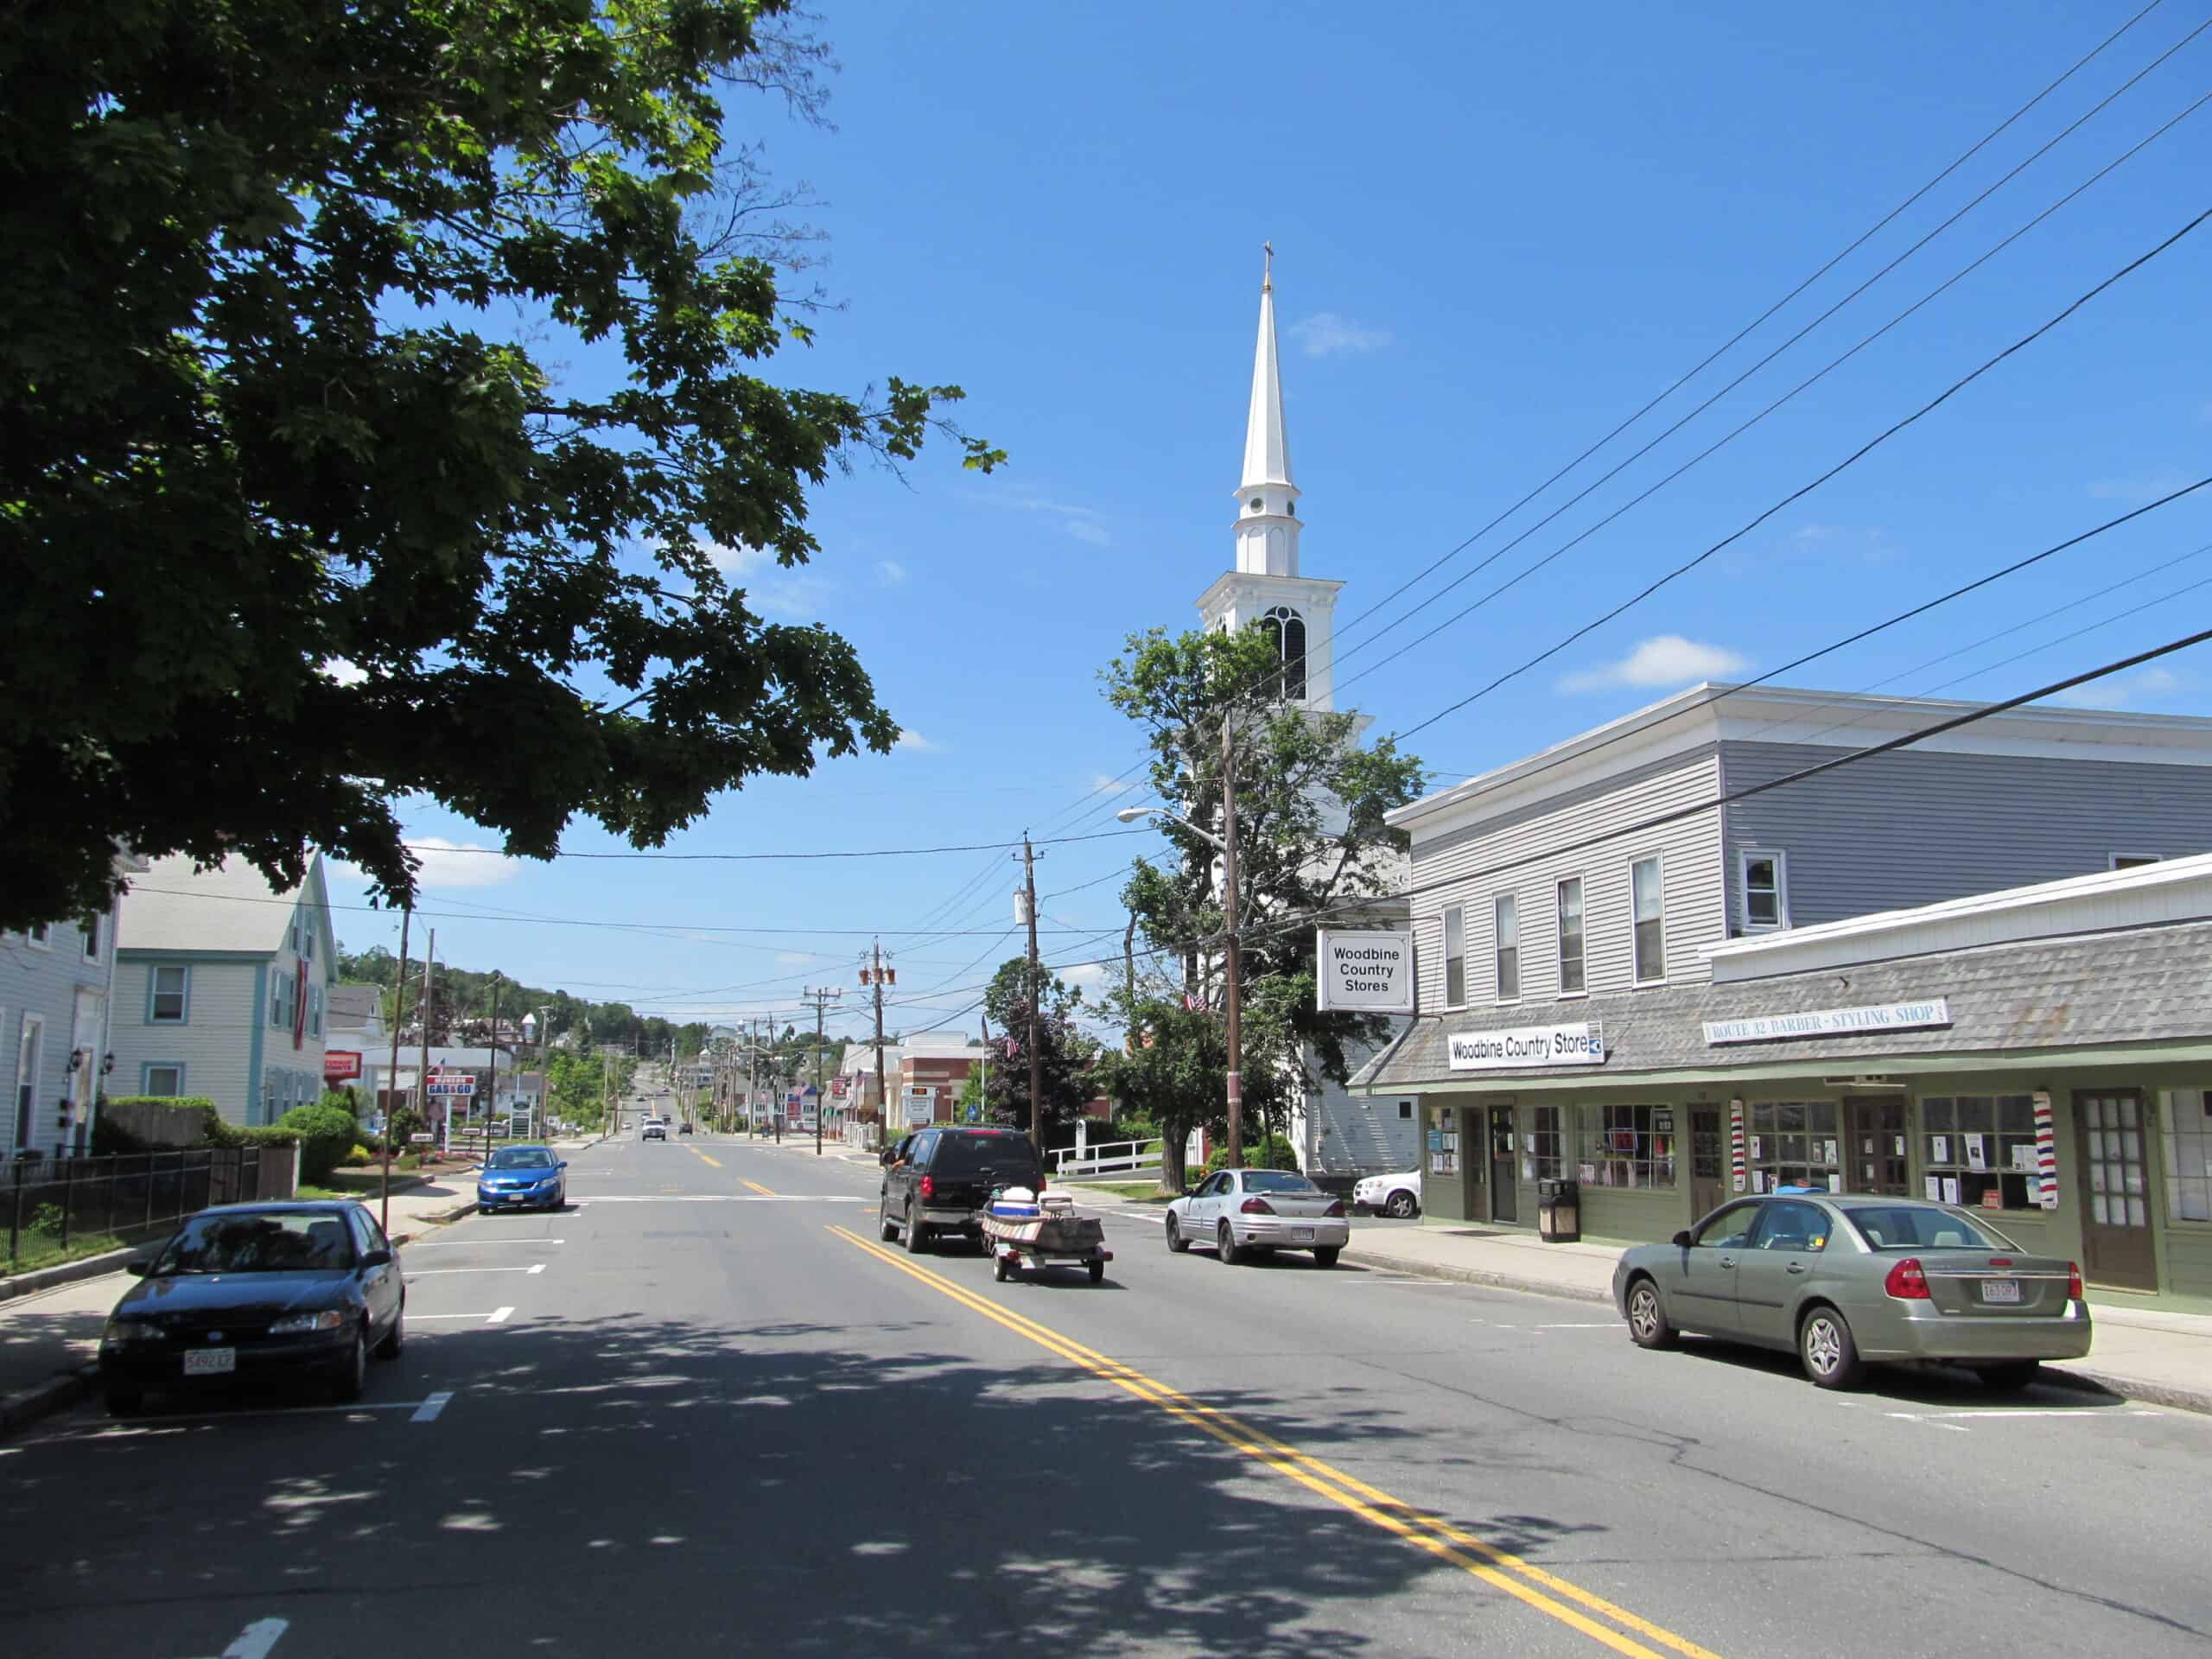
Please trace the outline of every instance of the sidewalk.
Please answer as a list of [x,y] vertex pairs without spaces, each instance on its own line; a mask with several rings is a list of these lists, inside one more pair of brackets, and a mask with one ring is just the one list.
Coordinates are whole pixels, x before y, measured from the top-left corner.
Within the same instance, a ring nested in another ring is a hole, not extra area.
[[[1587,1243],[1546,1244],[1531,1233],[1434,1220],[1414,1225],[1371,1225],[1355,1221],[1351,1243],[1340,1259],[1351,1265],[1611,1305],[1611,1274],[1623,1247]],[[2045,1363],[2052,1380],[2099,1387],[2135,1400],[2212,1414],[2212,1317],[2153,1311],[2093,1299],[2094,1346],[2084,1360]],[[1088,1205],[1157,1211],[1158,1206],[1070,1185]]]

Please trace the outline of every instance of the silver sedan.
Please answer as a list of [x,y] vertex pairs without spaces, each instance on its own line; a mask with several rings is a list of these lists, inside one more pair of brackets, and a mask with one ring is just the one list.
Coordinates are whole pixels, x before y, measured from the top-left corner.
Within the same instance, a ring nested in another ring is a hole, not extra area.
[[1192,1243],[1212,1243],[1222,1262],[1236,1265],[1251,1252],[1280,1249],[1310,1250],[1319,1266],[1333,1267],[1351,1233],[1344,1205],[1301,1174],[1287,1171],[1226,1169],[1212,1173],[1192,1192],[1170,1204],[1165,1220],[1166,1241],[1170,1252],[1185,1252]]
[[1639,1346],[1665,1348],[1686,1330],[1796,1353],[1810,1380],[1827,1389],[1854,1386],[1869,1363],[1948,1362],[1974,1369],[1992,1387],[2017,1389],[2033,1381],[2042,1360],[2077,1358],[2089,1352],[2093,1329],[2077,1265],[2065,1259],[2030,1255],[1977,1213],[1916,1199],[1809,1192],[1749,1198],[1726,1205],[1667,1243],[1636,1247],[1624,1253],[1614,1274],[1613,1296]]

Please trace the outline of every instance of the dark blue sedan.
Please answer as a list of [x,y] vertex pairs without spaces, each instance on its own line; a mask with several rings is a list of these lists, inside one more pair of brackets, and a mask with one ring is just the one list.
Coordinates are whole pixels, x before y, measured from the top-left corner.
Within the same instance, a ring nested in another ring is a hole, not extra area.
[[512,1146],[494,1150],[480,1175],[477,1190],[479,1209],[484,1211],[510,1208],[559,1210],[565,1207],[565,1161],[557,1160],[550,1148],[542,1146]]
[[158,1251],[128,1262],[126,1271],[141,1279],[117,1304],[102,1334],[98,1363],[107,1403],[117,1415],[135,1411],[149,1394],[219,1389],[258,1380],[299,1377],[320,1380],[343,1402],[360,1397],[370,1357],[396,1357],[404,1342],[404,1283],[396,1253],[370,1212],[356,1202],[296,1200],[219,1206],[194,1215]]

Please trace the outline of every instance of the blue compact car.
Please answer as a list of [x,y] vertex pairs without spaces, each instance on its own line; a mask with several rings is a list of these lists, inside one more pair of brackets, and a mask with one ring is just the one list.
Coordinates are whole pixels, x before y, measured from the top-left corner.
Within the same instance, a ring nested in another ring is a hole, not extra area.
[[512,1146],[495,1150],[480,1174],[477,1189],[479,1209],[484,1212],[501,1209],[563,1209],[565,1205],[565,1161],[557,1160],[550,1148],[542,1146]]

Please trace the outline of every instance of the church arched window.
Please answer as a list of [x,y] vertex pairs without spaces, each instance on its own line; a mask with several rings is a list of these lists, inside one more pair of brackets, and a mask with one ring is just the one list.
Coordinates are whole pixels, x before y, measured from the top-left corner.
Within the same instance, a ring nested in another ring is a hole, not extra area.
[[1281,694],[1284,701],[1302,701],[1306,694],[1306,627],[1300,613],[1287,607],[1276,607],[1259,619],[1259,625],[1268,635],[1284,667]]

